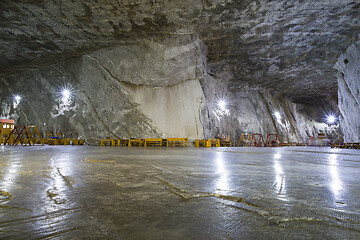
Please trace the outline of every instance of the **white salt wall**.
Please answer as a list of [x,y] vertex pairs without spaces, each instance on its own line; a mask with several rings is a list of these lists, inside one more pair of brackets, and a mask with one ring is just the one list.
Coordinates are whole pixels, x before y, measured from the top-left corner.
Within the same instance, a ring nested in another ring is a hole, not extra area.
[[341,114],[340,124],[344,137],[344,142],[360,142],[360,40],[348,48],[347,52],[341,55],[338,61],[335,65],[335,68],[339,71],[338,78],[338,87],[339,107]]
[[139,110],[151,120],[152,124],[162,135],[162,137],[183,137],[194,138],[202,138],[203,134],[203,130],[200,120],[200,113],[203,106],[204,96],[200,84],[198,80],[189,80],[171,86],[154,88],[152,87],[139,86],[128,84],[123,84],[124,88],[129,92],[130,98],[139,105]]

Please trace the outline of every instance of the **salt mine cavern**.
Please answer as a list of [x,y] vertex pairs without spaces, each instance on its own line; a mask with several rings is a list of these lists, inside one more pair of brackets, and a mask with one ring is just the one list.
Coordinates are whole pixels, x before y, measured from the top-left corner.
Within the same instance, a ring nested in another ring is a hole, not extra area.
[[360,18],[360,2],[352,0],[311,1],[307,0],[237,0],[200,0],[196,1],[146,0],[139,1],[121,0],[76,1],[66,0],[34,1],[30,0],[1,0],[0,8],[0,239],[360,239]]

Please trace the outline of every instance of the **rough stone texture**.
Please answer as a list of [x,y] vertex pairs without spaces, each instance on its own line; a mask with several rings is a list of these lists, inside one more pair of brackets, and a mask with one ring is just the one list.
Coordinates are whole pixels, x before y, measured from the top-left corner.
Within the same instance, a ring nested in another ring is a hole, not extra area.
[[340,54],[358,39],[359,27],[359,2],[349,0],[317,1],[307,0],[249,1],[215,0],[193,1],[156,1],[104,0],[87,2],[63,0],[45,1],[15,1],[5,0],[0,2],[0,62],[2,74],[20,69],[32,67],[82,55],[116,44],[131,46],[136,42],[142,43],[154,39],[158,42],[172,36],[176,39],[188,34],[197,34],[208,48],[208,62],[213,63],[225,63],[231,67],[233,74],[232,85],[239,86],[245,81],[251,84],[275,89],[292,98],[336,93],[336,79],[332,67]]
[[[195,40],[187,45],[175,46],[171,41],[167,41],[169,46],[154,42],[147,45],[136,45],[131,48],[122,46],[103,49],[76,59],[33,70],[25,71],[2,79],[1,96],[7,96],[2,99],[2,116],[16,119],[18,124],[34,124],[40,127],[44,132],[51,131],[61,131],[67,136],[90,138],[94,137],[98,138],[113,137],[121,138],[140,137],[184,137],[197,138],[203,136],[200,120],[200,112],[204,96],[199,81],[194,79],[202,72],[200,51],[197,50],[199,40]],[[60,92],[65,87],[72,89],[72,99],[64,99]],[[19,104],[15,103],[12,97],[19,93],[24,97]],[[154,88],[154,82],[159,84]]]
[[336,63],[335,68],[339,71],[338,78],[338,87],[339,103],[339,107],[341,114],[340,123],[342,131],[344,134],[344,138],[345,142],[359,142],[360,140],[360,71],[360,41],[358,41],[349,48],[346,53],[342,54],[339,58],[338,62]]
[[[29,71],[16,74],[9,78],[2,80],[8,87],[6,96],[11,96],[21,89],[22,101],[17,105],[13,103],[13,98],[7,99],[8,106],[3,106],[3,116],[14,118],[18,125],[30,125],[34,124],[40,127],[43,132],[52,131],[50,132],[60,131],[69,137],[80,137],[84,138],[95,137],[103,138],[108,137],[124,137],[130,135],[134,137],[139,137],[143,135],[158,135],[156,130],[152,127],[149,119],[141,113],[136,104],[129,101],[126,93],[119,84],[115,83],[104,75],[100,80],[97,76],[103,74],[96,71],[96,68],[88,67],[88,63],[79,59],[75,61],[65,62],[48,67],[41,68],[35,71]],[[73,95],[70,100],[64,99],[61,94],[60,89],[64,86],[64,82],[72,89]]]
[[[135,137],[172,136],[181,133],[190,137],[212,137],[223,133],[236,138],[242,132],[265,133],[276,132],[286,141],[306,141],[309,136],[316,136],[319,130],[326,130],[321,115],[337,107],[335,103],[337,88],[334,65],[339,55],[358,39],[360,2],[354,1],[324,1],[316,2],[308,0],[248,1],[214,0],[173,2],[165,0],[157,1],[104,0],[85,2],[64,0],[42,1],[0,1],[0,65],[1,103],[2,116],[15,118],[20,123],[41,125],[45,131],[60,130],[83,137]],[[65,85],[72,86],[74,94],[70,101],[64,101],[57,91]],[[229,114],[220,113],[215,102],[224,97],[229,99]],[[20,92],[25,97],[19,105],[13,102],[12,95]],[[279,121],[273,117],[274,111],[278,111],[282,117]],[[163,98],[177,99],[166,103]],[[342,111],[352,111],[349,107]]]
[[[314,106],[315,99],[308,104],[295,103],[279,94],[271,94],[268,90],[261,88],[254,88],[246,85],[233,89],[227,85],[230,81],[225,80],[231,78],[230,73],[218,76],[213,72],[212,77],[208,75],[205,79],[204,91],[207,101],[207,107],[203,109],[203,116],[204,132],[206,137],[212,137],[224,134],[231,137],[232,142],[237,143],[242,133],[260,133],[266,138],[267,134],[277,134],[282,142],[308,142],[310,137],[317,138],[320,132],[324,132],[335,141],[338,138],[340,133],[337,125],[333,126],[328,126],[325,122],[324,118],[326,111],[319,111],[320,108],[328,109],[330,104],[336,101],[329,99],[322,102],[318,102],[318,105]],[[227,103],[226,110],[221,110],[218,105],[220,100],[225,100]],[[280,118],[276,117],[276,112],[280,113]]]
[[111,78],[120,82],[127,82],[137,85],[141,85],[149,87],[157,87],[170,86],[188,80],[195,79],[202,76],[204,71],[204,64],[205,58],[202,43],[195,35],[182,35],[180,36],[167,38],[156,41],[145,40],[141,42],[128,45],[121,45],[109,48],[102,49],[88,55],[83,56],[93,62],[106,73]]

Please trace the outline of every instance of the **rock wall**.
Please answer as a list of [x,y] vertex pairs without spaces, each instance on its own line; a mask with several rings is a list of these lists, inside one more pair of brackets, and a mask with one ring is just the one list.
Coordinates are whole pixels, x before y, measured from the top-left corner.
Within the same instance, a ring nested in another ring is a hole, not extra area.
[[[63,62],[34,70],[25,71],[1,78],[1,112],[1,116],[15,119],[18,124],[30,125],[35,124],[44,132],[62,131],[68,137],[96,138],[115,137],[119,138],[142,137],[182,137],[199,138],[203,136],[199,114],[203,93],[197,77],[201,75],[202,59],[199,40],[190,36],[185,36],[176,40],[170,39],[154,42],[149,41],[128,46],[118,46],[100,50],[76,59]],[[60,94],[63,88],[71,89],[72,94],[70,98],[65,98]],[[17,105],[13,98],[14,94],[19,94],[24,98]]]
[[185,136],[193,139],[198,138],[202,138],[203,134],[203,129],[200,120],[200,113],[203,106],[204,96],[200,84],[198,80],[189,80],[172,86],[156,88],[152,88],[127,84],[123,84],[124,87],[129,93],[134,102],[136,102],[143,113],[152,120],[153,125],[162,133],[162,137],[178,137]]
[[[307,105],[294,103],[276,92],[252,86],[245,82],[234,85],[234,72],[232,67],[226,63],[206,64],[206,48],[196,35],[185,35],[174,38],[162,38],[106,48],[69,60],[31,70],[24,71],[0,78],[1,90],[1,116],[15,119],[18,125],[38,125],[43,133],[61,131],[68,137],[78,137],[90,139],[111,138],[183,137],[194,138],[212,138],[223,134],[231,137],[235,143],[243,132],[267,134],[276,132],[282,141],[307,142],[310,135],[316,137],[320,131],[328,131],[329,127],[317,117],[315,112],[325,104]],[[71,89],[71,95],[68,99],[60,93],[64,89]],[[218,107],[219,100],[226,100],[227,106],[223,109]],[[18,103],[12,98],[16,94],[22,95],[23,99]],[[336,132],[336,127],[329,130]]]
[[339,107],[341,114],[340,123],[342,131],[344,135],[344,142],[360,142],[360,40],[348,48],[347,52],[341,55],[338,61],[334,67],[339,71],[338,78],[338,85]]
[[[295,103],[275,92],[271,92],[265,89],[252,87],[245,83],[240,87],[232,87],[230,79],[233,78],[231,70],[224,65],[212,65],[207,68],[212,69],[202,82],[204,91],[206,98],[207,108],[204,108],[202,113],[204,126],[204,132],[206,137],[212,137],[220,135],[230,136],[233,142],[238,142],[242,133],[259,133],[265,136],[268,134],[277,134],[282,142],[309,142],[309,136],[317,138],[320,131],[336,139],[340,133],[338,125],[328,126],[323,117],[330,105],[335,103],[335,100],[317,102],[313,99],[309,99],[309,104],[303,104]],[[221,109],[218,104],[221,100],[227,103],[226,109]]]

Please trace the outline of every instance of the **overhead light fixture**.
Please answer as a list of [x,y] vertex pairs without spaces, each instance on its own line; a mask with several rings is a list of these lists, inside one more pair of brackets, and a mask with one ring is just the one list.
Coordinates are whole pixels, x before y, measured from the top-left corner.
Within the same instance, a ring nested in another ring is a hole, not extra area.
[[22,97],[19,95],[15,95],[14,97],[15,101],[19,103],[21,101]]
[[330,125],[335,123],[337,120],[336,116],[334,115],[328,115],[327,118],[327,120],[326,120],[329,125],[330,123]]
[[67,101],[71,99],[73,94],[73,88],[70,84],[67,84],[63,85],[63,86],[59,88],[58,93],[58,94],[62,100],[63,101]]
[[277,119],[281,119],[281,114],[277,111],[273,114],[275,115]]
[[282,124],[281,117],[281,116],[280,112],[276,111],[275,110],[274,114],[278,123],[281,124]]
[[227,108],[227,102],[224,100],[219,100],[217,104],[221,111],[225,111]]
[[67,99],[68,98],[71,96],[71,91],[68,89],[63,89],[61,93],[63,97]]

